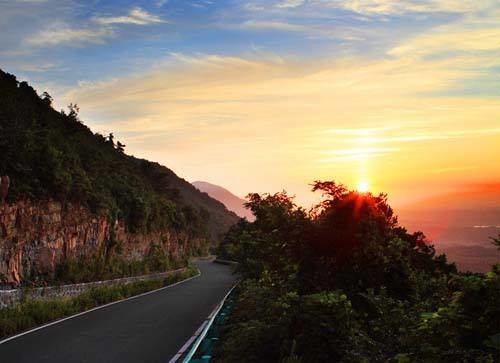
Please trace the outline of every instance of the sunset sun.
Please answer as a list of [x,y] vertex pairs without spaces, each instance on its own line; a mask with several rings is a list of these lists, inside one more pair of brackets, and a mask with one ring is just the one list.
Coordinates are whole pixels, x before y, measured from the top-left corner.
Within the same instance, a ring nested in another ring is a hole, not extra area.
[[362,180],[358,182],[357,187],[357,191],[362,192],[367,192],[369,189],[369,185],[367,181],[366,180]]

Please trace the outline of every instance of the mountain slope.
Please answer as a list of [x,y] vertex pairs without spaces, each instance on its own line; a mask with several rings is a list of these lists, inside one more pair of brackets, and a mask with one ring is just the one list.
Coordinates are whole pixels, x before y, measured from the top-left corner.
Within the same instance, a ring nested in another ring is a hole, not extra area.
[[235,213],[242,218],[245,217],[249,220],[252,221],[254,218],[253,214],[247,209],[244,206],[245,200],[238,197],[226,189],[217,185],[202,181],[196,181],[192,183],[196,188],[223,203],[227,208]]
[[179,229],[190,229],[194,234],[208,228],[213,239],[235,221],[236,217],[219,202],[204,195],[169,169],[158,164],[126,155],[120,142],[115,142],[112,135],[106,137],[94,133],[79,120],[77,107],[72,107],[67,114],[55,111],[51,106],[50,96],[46,95],[41,99],[26,82],[17,82],[16,77],[0,71],[0,156],[0,174],[10,176],[11,184],[7,200],[50,198],[80,202],[86,205],[95,212],[106,210],[111,218],[125,218],[130,229],[138,231],[169,227]]

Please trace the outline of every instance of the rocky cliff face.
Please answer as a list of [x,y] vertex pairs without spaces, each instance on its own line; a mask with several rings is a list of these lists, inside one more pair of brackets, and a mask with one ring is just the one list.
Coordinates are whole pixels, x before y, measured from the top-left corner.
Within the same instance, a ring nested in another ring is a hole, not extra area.
[[143,259],[153,245],[160,245],[170,256],[179,257],[190,247],[200,247],[204,241],[197,239],[191,239],[187,235],[170,231],[164,231],[147,234],[129,233],[126,227],[122,221],[116,221],[112,226],[106,217],[93,215],[90,211],[82,206],[68,203],[64,204],[52,200],[35,202],[27,201],[21,201],[11,204],[0,205],[0,279],[5,284],[17,285],[31,276],[39,274],[52,274],[58,264],[69,258],[91,257],[107,248],[107,243],[113,230],[114,239],[120,242],[120,256],[129,261]]

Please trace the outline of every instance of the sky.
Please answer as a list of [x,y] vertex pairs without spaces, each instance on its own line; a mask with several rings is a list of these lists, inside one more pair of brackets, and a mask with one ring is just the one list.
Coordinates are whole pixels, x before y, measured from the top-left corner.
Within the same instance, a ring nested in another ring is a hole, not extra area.
[[53,95],[57,109],[76,102],[81,108],[80,118],[96,132],[113,132],[131,154],[162,163],[189,181],[202,180],[224,186],[241,197],[250,192],[275,192],[285,189],[305,206],[316,200],[308,185],[315,180],[334,180],[350,187],[388,193],[390,201],[399,206],[438,195],[476,188],[500,191],[500,1],[496,0],[247,0],[120,1],[0,0],[0,68]]

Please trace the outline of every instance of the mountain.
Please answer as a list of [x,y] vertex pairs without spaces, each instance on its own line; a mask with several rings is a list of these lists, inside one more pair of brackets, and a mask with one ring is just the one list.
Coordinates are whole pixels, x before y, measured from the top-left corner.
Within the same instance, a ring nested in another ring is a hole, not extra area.
[[236,196],[226,189],[220,186],[212,184],[207,182],[201,181],[196,181],[192,183],[196,188],[223,203],[227,208],[235,213],[242,218],[246,218],[250,221],[254,220],[253,213],[244,207],[245,200]]
[[72,105],[67,113],[55,111],[51,106],[52,99],[46,93],[42,98],[25,82],[18,82],[15,77],[0,70],[0,153],[0,175],[9,175],[11,182],[7,200],[52,198],[82,203],[95,212],[106,210],[110,217],[126,219],[131,230],[148,231],[166,225],[176,228],[194,227],[195,223],[205,224],[214,239],[238,218],[227,210],[220,202],[201,193],[188,182],[180,178],[171,170],[157,163],[127,155],[124,151],[124,145],[114,139],[112,134],[106,137],[92,132],[78,117],[78,106]]
[[123,259],[127,263],[147,258],[155,266],[165,265],[157,262],[166,258],[183,259],[190,255],[204,253],[210,244],[216,243],[238,217],[220,202],[201,192],[165,166],[126,154],[125,145],[114,139],[113,134],[106,136],[93,132],[79,119],[77,105],[70,105],[67,112],[53,110],[51,97],[46,92],[40,97],[34,89],[25,82],[19,82],[16,77],[0,70],[0,231],[0,282],[15,283],[54,274],[58,266],[71,259],[103,258],[107,265],[112,258]]

